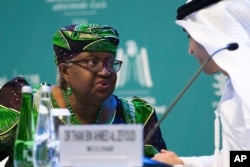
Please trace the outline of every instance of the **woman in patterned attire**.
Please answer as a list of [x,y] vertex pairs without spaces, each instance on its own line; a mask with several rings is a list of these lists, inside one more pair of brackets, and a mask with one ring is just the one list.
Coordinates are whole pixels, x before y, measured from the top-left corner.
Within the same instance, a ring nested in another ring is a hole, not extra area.
[[[122,65],[121,61],[115,59],[117,49],[119,42],[119,33],[113,28],[105,25],[89,24],[79,24],[75,25],[70,25],[62,28],[53,35],[53,44],[55,55],[55,60],[58,71],[58,85],[51,86],[51,103],[53,108],[68,108],[71,113],[70,124],[142,124],[144,128],[144,138],[149,132],[158,120],[154,107],[139,97],[133,97],[130,102],[113,94],[115,88],[117,77],[117,73]],[[4,85],[1,90],[0,95],[0,128],[0,150],[2,159],[9,155],[10,161],[12,165],[13,144],[15,137],[15,132],[20,104],[20,91],[22,86],[28,84],[22,77],[18,76]],[[166,149],[166,145],[159,127],[145,145],[144,150],[146,157],[151,157],[156,153],[162,149]],[[34,98],[35,114],[36,116],[40,93],[40,85],[34,87]],[[55,125],[59,125],[64,122],[58,118]]]

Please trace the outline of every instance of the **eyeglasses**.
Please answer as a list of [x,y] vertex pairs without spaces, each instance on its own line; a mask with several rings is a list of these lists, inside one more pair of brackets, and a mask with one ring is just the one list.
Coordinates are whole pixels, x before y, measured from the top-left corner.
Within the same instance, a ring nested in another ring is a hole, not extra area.
[[115,60],[109,61],[111,60],[105,61],[101,61],[93,59],[87,59],[89,60],[84,60],[72,61],[66,62],[68,63],[72,63],[79,66],[79,67],[87,69],[93,72],[100,72],[103,68],[104,65],[106,69],[111,73],[116,73],[120,70],[122,63],[123,62],[119,60]]

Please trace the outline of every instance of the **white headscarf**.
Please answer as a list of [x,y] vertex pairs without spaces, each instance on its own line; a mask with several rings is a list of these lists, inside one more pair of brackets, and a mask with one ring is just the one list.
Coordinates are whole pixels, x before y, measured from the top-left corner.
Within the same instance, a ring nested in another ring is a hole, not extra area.
[[[248,104],[248,113],[250,110],[250,43],[250,0],[222,0],[205,8],[195,12],[187,16],[182,20],[177,20],[176,23],[181,26],[198,42],[205,47],[205,48],[210,55],[215,51],[226,46],[228,43],[235,42],[239,43],[239,48],[234,51],[222,51],[216,54],[213,58],[217,64],[229,74],[233,87],[237,93],[246,104]],[[250,122],[250,117],[245,117],[245,119],[249,119]]]

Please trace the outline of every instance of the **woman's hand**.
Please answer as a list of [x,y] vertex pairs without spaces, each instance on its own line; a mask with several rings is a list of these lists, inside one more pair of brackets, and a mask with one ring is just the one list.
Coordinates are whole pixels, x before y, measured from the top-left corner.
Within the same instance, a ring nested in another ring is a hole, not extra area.
[[152,159],[158,161],[172,165],[184,165],[184,163],[174,152],[170,151],[169,151],[162,149],[160,153],[155,154],[153,158],[152,156]]

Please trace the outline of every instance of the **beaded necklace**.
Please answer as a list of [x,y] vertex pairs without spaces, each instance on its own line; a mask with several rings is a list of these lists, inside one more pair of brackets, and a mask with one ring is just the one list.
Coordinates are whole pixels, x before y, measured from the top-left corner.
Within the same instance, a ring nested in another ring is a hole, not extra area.
[[[76,117],[71,106],[67,95],[65,91],[66,90],[62,90],[63,94],[63,97],[65,101],[66,105],[69,110],[71,114],[70,121],[72,124],[81,124],[80,122]],[[94,123],[97,124],[99,123],[101,114],[102,114],[103,109],[102,104],[100,108],[100,109],[97,115]]]

